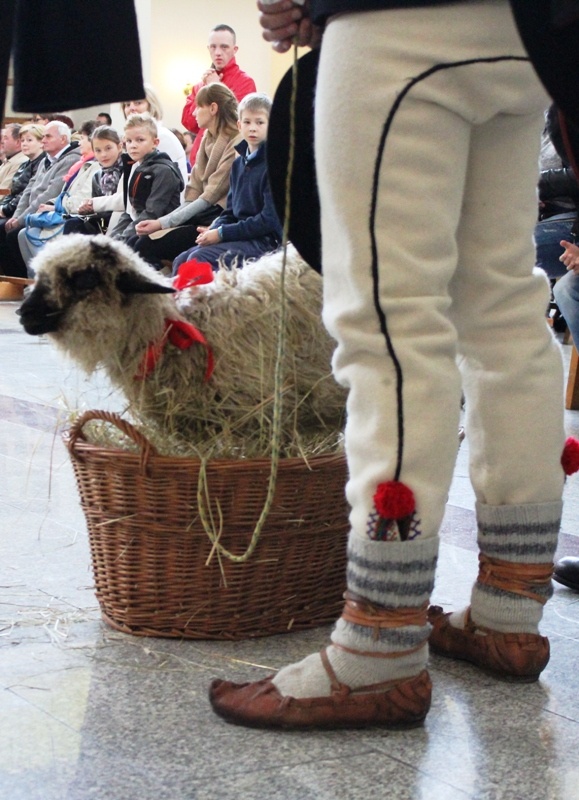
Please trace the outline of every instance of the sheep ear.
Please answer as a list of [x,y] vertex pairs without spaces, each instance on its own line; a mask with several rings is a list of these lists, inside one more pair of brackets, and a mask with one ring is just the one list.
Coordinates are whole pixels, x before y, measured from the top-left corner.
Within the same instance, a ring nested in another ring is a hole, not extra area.
[[174,288],[165,285],[152,282],[141,276],[135,273],[122,271],[117,277],[116,284],[119,291],[125,294],[172,293],[176,291]]

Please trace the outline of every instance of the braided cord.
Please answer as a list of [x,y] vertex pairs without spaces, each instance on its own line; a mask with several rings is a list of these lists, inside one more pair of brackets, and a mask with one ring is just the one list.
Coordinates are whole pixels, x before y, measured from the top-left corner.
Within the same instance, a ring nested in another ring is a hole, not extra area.
[[274,397],[272,431],[271,464],[267,495],[259,518],[255,526],[249,545],[243,554],[237,555],[226,549],[219,541],[222,530],[220,508],[217,500],[218,514],[220,518],[219,531],[215,530],[210,509],[206,476],[206,459],[202,460],[198,481],[197,502],[201,523],[213,546],[206,563],[207,565],[216,552],[218,556],[223,556],[235,563],[244,563],[251,557],[257,545],[265,523],[272,506],[275,493],[281,446],[282,394],[283,372],[287,327],[285,284],[289,227],[290,223],[291,183],[293,172],[295,149],[295,121],[298,78],[298,48],[294,41],[293,49],[292,82],[290,100],[289,146],[288,163],[285,186],[285,208],[282,243],[283,253],[280,281],[280,309],[276,360],[274,378]]

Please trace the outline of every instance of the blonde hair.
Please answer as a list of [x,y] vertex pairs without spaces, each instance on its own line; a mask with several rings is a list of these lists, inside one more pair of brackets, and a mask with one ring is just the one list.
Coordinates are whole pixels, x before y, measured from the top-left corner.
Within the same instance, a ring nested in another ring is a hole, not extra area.
[[269,118],[272,106],[272,101],[269,96],[264,93],[253,92],[247,95],[240,102],[238,110],[240,119],[242,114],[245,110],[255,113],[261,111],[263,111]]
[[[161,120],[163,116],[163,111],[161,103],[157,95],[150,84],[144,84],[145,92],[145,97],[139,99],[143,99],[149,104],[148,112],[155,120]],[[122,103],[122,111],[126,119],[128,117],[125,108],[131,101],[126,101]]]
[[19,131],[19,138],[21,138],[24,134],[28,133],[33,136],[40,141],[41,141],[44,134],[44,126],[33,123],[22,125]]
[[158,138],[158,128],[155,120],[148,112],[141,114],[133,114],[128,117],[125,124],[124,129],[126,132],[128,129],[140,127],[143,128],[149,132],[153,138]]

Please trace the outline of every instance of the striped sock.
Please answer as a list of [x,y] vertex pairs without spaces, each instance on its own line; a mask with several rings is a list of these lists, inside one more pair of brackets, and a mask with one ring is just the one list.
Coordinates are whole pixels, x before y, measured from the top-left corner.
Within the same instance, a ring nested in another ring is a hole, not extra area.
[[[539,503],[516,506],[491,506],[477,503],[478,541],[481,554],[492,559],[524,565],[547,565],[552,563],[556,547],[561,517],[562,502]],[[515,592],[505,591],[477,580],[473,588],[471,598],[471,619],[476,625],[503,633],[524,633],[537,634],[542,615],[543,603]],[[534,592],[546,602],[552,594],[552,587],[550,581],[535,588]],[[451,623],[456,627],[464,627],[464,611],[451,615]]]
[[[375,605],[388,609],[419,609],[427,603],[433,587],[438,545],[438,538],[417,539],[405,542],[380,542],[352,535],[349,540],[347,582],[349,592]],[[331,637],[332,643],[327,649],[328,657],[338,679],[352,689],[392,680],[399,680],[419,674],[425,666],[428,656],[429,625],[412,625],[396,628],[375,629],[339,618]],[[298,698],[328,696],[331,690],[328,677],[323,667],[320,655],[316,653],[297,663],[283,668],[272,681],[282,694]]]

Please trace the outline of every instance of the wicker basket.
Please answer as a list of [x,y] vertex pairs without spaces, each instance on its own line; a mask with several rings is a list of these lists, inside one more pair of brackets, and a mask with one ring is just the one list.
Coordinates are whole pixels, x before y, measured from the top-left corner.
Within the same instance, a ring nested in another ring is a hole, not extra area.
[[[199,639],[241,639],[310,628],[334,621],[341,611],[345,580],[348,509],[344,494],[346,475],[345,457],[338,455],[315,456],[308,461],[291,458],[280,460],[273,506],[263,529],[256,550],[244,564],[215,556],[205,565],[213,547],[198,518],[196,497],[200,464],[197,460],[159,455],[145,437],[118,415],[97,411],[86,412],[65,435],[87,523],[97,598],[105,621],[117,629],[132,634]],[[244,461],[210,461],[207,467],[207,484],[210,498],[218,498],[224,521],[220,542],[233,553],[245,552],[265,500],[270,469],[269,459],[252,459]],[[113,423],[140,447],[140,453],[90,444],[83,434],[83,426],[93,418]]]

